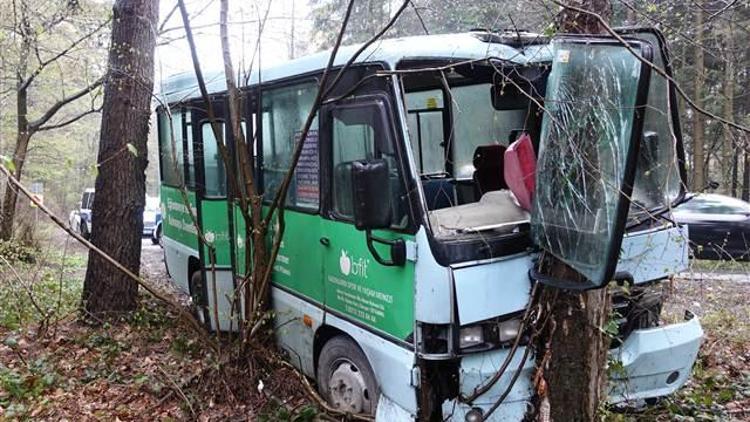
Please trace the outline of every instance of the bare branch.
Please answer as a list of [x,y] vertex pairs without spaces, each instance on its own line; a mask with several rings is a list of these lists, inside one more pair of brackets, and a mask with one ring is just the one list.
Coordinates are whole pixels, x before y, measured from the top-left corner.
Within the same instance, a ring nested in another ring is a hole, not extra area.
[[98,113],[102,111],[102,106],[90,109],[62,122],[50,125],[41,126],[35,130],[37,131],[43,131],[56,129],[64,127],[77,121],[88,115]]
[[[80,44],[91,37],[111,22],[111,18],[108,18],[90,32],[86,34],[74,41],[67,47],[50,58],[42,61],[37,49],[37,56],[40,63],[39,65],[21,85],[17,90],[22,90],[27,89],[37,76],[49,65],[55,62],[66,55]],[[35,44],[35,48],[37,48],[38,44]]]
[[53,105],[39,118],[29,123],[30,131],[35,132],[52,118],[61,108],[74,101],[90,93],[99,87],[103,82],[103,76],[91,84],[72,95],[60,100]]

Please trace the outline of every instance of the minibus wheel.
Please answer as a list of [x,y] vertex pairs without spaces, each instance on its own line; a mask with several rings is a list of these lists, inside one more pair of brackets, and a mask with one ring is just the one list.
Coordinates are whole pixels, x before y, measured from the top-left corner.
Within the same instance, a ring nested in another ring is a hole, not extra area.
[[365,355],[355,342],[344,336],[336,336],[325,343],[320,353],[317,372],[317,381],[322,395],[333,407],[346,412],[373,414],[376,409],[380,392],[372,369]]
[[194,271],[190,279],[190,295],[193,303],[194,315],[197,320],[206,327],[210,329],[210,320],[208,314],[208,304],[206,288],[201,271]]

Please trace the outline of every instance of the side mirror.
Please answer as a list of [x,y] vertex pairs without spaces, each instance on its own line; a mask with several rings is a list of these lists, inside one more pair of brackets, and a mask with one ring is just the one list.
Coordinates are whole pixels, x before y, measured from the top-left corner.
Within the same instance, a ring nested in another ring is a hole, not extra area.
[[351,170],[353,208],[355,227],[359,230],[368,230],[388,228],[391,224],[391,195],[387,161],[380,159],[367,161],[356,161],[352,163]]
[[[406,261],[406,251],[405,242],[401,239],[390,240],[373,236],[370,230],[390,228],[391,224],[391,194],[388,164],[384,159],[364,161],[357,161],[352,163],[351,172],[354,221],[356,229],[366,231],[367,246],[370,252],[378,263],[387,266],[403,266]],[[375,246],[374,242],[389,246],[390,259],[383,259]]]

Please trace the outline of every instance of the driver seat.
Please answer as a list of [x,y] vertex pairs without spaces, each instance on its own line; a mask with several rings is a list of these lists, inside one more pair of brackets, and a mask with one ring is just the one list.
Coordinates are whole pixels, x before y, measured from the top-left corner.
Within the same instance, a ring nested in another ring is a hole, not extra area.
[[473,179],[477,198],[481,198],[487,192],[505,189],[508,187],[504,179],[503,165],[504,161],[505,146],[498,144],[491,144],[487,145],[481,145],[476,148],[473,157],[473,165],[475,169],[473,175]]

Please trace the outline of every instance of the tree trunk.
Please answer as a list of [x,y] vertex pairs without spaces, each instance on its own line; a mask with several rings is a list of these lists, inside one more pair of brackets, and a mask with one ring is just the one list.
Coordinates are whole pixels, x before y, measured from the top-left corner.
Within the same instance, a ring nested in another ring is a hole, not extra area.
[[[539,416],[547,415],[553,421],[592,421],[596,419],[599,403],[604,397],[604,388],[607,378],[605,367],[609,340],[601,329],[607,322],[610,310],[610,299],[607,287],[583,292],[573,292],[545,286],[541,289],[539,298],[543,315],[538,320],[549,319],[538,339],[536,346],[537,373],[535,378],[537,395],[535,408]],[[572,33],[606,33],[605,28],[595,17],[569,9],[563,9],[558,17],[559,32]],[[607,20],[611,15],[611,6],[608,0],[576,0],[567,3],[595,13]],[[547,273],[562,279],[580,279],[580,275],[549,255],[551,263]]]
[[[694,100],[696,107],[703,108],[704,104],[703,97],[703,87],[705,83],[703,41],[703,25],[704,19],[702,7],[695,7],[695,29],[696,27],[694,69],[695,73],[694,86]],[[693,181],[692,186],[695,191],[701,191],[706,184],[704,163],[705,159],[704,148],[704,121],[702,116],[693,110]]]
[[[26,9],[22,6],[21,22],[22,34],[22,42],[19,54],[19,64],[16,70],[16,143],[12,158],[15,166],[14,177],[20,181],[30,138],[32,134],[28,117],[28,89],[24,86],[28,64],[28,59],[31,49],[31,44],[28,26],[25,13]],[[13,236],[14,223],[18,196],[16,188],[12,188],[8,180],[2,203],[2,220],[0,224],[0,240],[10,240]]]
[[[18,195],[17,190],[11,187],[8,181],[3,198],[2,211],[2,220],[0,223],[0,239],[4,240],[8,240],[12,238],[14,233],[14,224]],[[25,158],[29,143],[30,137],[28,130],[19,132],[16,139],[16,145],[13,156],[13,160],[15,167],[13,173],[14,177],[20,181]]]
[[748,145],[748,139],[747,135],[744,135],[744,160],[742,194],[742,200],[746,201],[750,201],[750,145]]
[[[135,273],[139,273],[145,189],[145,170],[147,162],[147,143],[154,69],[153,61],[158,13],[158,0],[117,0],[113,6],[112,36],[109,54],[108,74],[105,87],[98,161],[100,165],[95,186],[96,191],[92,211],[92,243]],[[90,253],[82,297],[84,310],[90,314],[104,316],[135,310],[137,303],[137,284],[94,253]]]
[[[724,109],[724,117],[729,120],[734,121],[734,92],[735,70],[733,55],[734,45],[732,37],[731,25],[728,25],[728,31],[725,35],[726,45],[726,53],[727,61],[725,65],[725,75],[724,94],[725,98]],[[731,194],[732,190],[733,172],[733,162],[732,155],[735,150],[734,145],[736,141],[729,125],[725,125],[724,130],[724,136],[722,140],[722,162],[720,167],[722,170],[722,190],[727,193]]]

